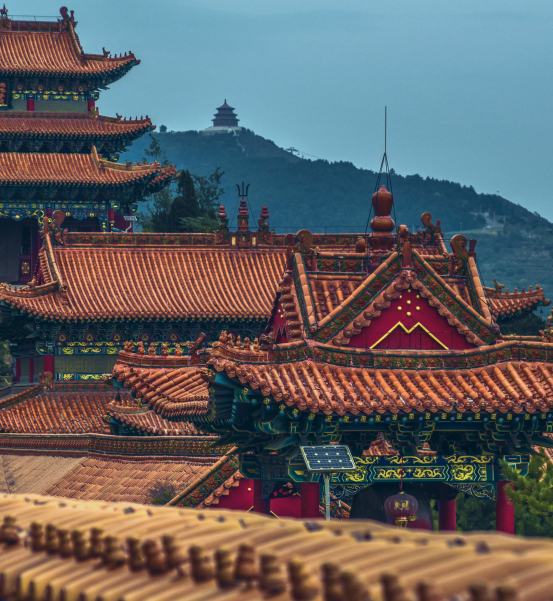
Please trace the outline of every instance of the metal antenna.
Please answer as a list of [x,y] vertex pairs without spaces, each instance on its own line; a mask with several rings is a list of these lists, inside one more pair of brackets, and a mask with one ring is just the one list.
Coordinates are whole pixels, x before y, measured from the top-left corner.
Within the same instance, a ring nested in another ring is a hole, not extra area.
[[387,151],[387,106],[385,106],[385,155]]

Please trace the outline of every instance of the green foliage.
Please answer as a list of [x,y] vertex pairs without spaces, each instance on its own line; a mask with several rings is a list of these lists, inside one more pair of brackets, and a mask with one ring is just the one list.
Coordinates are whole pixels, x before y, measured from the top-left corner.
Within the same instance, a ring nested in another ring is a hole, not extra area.
[[528,474],[524,476],[520,475],[517,470],[508,465],[505,461],[500,462],[504,477],[513,483],[514,490],[506,489],[508,497],[517,505],[527,507],[531,514],[539,516],[551,516],[553,512],[553,464],[546,456],[543,447],[537,455],[532,457],[528,469]]
[[198,175],[192,175],[200,208],[202,211],[207,212],[211,210],[215,211],[220,206],[220,198],[225,193],[220,182],[225,174],[220,167],[216,167],[214,172],[206,176]]
[[10,345],[9,341],[0,341],[0,386],[8,385],[11,384],[11,377],[13,372],[12,367],[10,352]]
[[540,331],[541,330],[545,329],[546,321],[538,315],[534,313],[523,313],[501,321],[500,324],[501,333],[504,335],[534,336],[538,336]]
[[513,489],[506,488],[507,495],[515,503],[515,521],[517,534],[523,534],[529,536],[553,536],[553,465],[547,457],[543,448],[541,448],[539,454],[532,457],[528,469],[528,474],[523,476],[515,469],[510,466],[504,461],[499,462],[505,478],[513,483]]
[[153,505],[165,505],[173,499],[177,494],[176,488],[173,484],[165,482],[158,482],[149,490],[150,494],[150,500]]
[[193,178],[188,170],[182,170],[179,174],[177,189],[177,193],[174,198],[170,210],[170,220],[173,225],[173,231],[187,231],[185,228],[186,220],[190,218],[198,217],[200,213],[200,209],[196,195]]
[[461,531],[480,531],[495,530],[496,525],[495,516],[495,502],[479,499],[460,492],[456,499],[457,519],[457,529]]
[[[170,186],[166,186],[158,192],[152,194],[145,198],[147,202],[146,209],[146,213],[137,213],[137,219],[144,232],[154,232],[167,233],[173,231],[173,225],[170,214],[171,207],[174,195],[174,189]],[[143,159],[144,162],[151,161],[158,161],[163,168],[169,165],[165,150],[163,150],[158,140],[150,134],[150,144],[148,148],[144,150],[145,157]]]
[[[218,207],[220,198],[225,191],[221,186],[221,180],[224,174],[218,166],[213,173],[206,175],[194,175],[187,169],[179,171],[176,186],[167,186],[160,191],[147,197],[146,212],[137,214],[138,222],[144,232],[170,233],[191,232],[203,232],[208,233],[214,231],[218,226],[215,209]],[[167,166],[169,162],[165,151],[157,139],[150,135],[151,141],[149,148],[145,149],[146,157],[159,162],[163,166]]]

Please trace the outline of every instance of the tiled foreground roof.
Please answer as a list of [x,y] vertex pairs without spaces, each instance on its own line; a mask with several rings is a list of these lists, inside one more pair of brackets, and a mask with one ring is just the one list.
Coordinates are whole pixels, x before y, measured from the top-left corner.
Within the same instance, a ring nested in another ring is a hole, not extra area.
[[175,170],[173,166],[162,168],[158,163],[150,164],[129,165],[110,162],[99,157],[94,148],[91,154],[22,153],[0,153],[0,185],[19,186],[40,186],[53,185],[57,187],[64,186],[97,186],[106,187],[127,185],[141,181],[149,183],[156,183],[175,175]]
[[86,459],[47,490],[47,494],[74,499],[150,503],[152,503],[153,489],[170,487],[176,494],[199,478],[217,462],[218,457],[189,457],[177,458],[173,461],[165,460],[143,460],[145,459],[92,457]]
[[118,138],[139,135],[153,128],[150,118],[140,119],[124,119],[99,116],[95,113],[55,113],[33,112],[2,112],[0,116],[0,136],[11,137],[71,138],[75,137],[84,138],[113,137]]
[[271,597],[283,601],[366,601],[373,598],[384,601],[473,599],[546,601],[551,595],[553,560],[553,542],[547,539],[525,539],[496,533],[436,534],[413,530],[401,530],[371,521],[358,522],[278,520],[252,514],[217,510],[204,511],[76,501],[62,503],[50,497],[3,495],[0,501],[0,516],[5,522],[0,532],[6,544],[0,569],[1,595],[10,599],[35,598],[38,591],[51,599],[76,598],[89,601],[98,598],[145,600],[194,599],[200,601],[261,601]]
[[67,245],[48,249],[55,262],[42,261],[46,283],[63,282],[67,290],[67,303],[61,303],[57,289],[44,293],[41,286],[33,290],[13,291],[0,288],[0,299],[29,313],[54,319],[137,318],[256,318],[267,320],[271,313],[274,291],[283,271],[285,258],[284,251],[258,250],[239,251],[227,249],[173,247],[127,248]]

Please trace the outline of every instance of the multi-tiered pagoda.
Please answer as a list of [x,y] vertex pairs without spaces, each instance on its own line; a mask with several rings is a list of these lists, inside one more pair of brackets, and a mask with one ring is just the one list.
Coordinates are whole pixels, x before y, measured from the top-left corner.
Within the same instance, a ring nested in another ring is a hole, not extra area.
[[128,230],[133,221],[125,220],[124,215],[131,215],[139,200],[167,183],[175,170],[161,168],[159,164],[145,165],[118,164],[113,162],[128,144],[154,127],[148,117],[133,120],[100,116],[95,105],[100,90],[119,79],[140,62],[131,52],[113,56],[106,51],[99,55],[85,53],[80,45],[73,13],[62,6],[58,21],[13,21],[4,7],[0,13],[0,221],[0,249],[3,259],[0,269],[0,282],[27,284],[35,272],[40,241],[38,231],[55,210],[63,211],[68,231],[110,231],[112,227]]
[[217,112],[214,116],[213,123],[211,127],[204,129],[201,133],[206,134],[227,133],[231,133],[243,129],[239,125],[239,120],[236,115],[234,107],[229,106],[225,98],[224,104],[216,108]]

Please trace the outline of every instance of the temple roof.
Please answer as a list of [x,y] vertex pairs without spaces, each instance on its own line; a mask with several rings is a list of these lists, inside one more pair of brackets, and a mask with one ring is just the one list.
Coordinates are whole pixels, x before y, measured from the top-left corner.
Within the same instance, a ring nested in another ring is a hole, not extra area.
[[119,187],[139,183],[154,185],[175,175],[175,169],[172,165],[168,167],[161,167],[158,163],[148,164],[121,164],[108,161],[104,159],[93,149],[92,153],[88,155],[81,154],[17,153],[0,153],[0,186],[32,186],[81,187],[85,186],[112,187]]
[[192,424],[179,420],[167,421],[148,408],[139,406],[128,393],[117,394],[116,390],[92,391],[79,391],[43,390],[43,384],[38,384],[19,393],[0,399],[0,432],[18,434],[110,434],[109,418],[126,426],[131,430],[148,435],[169,436],[203,436]]
[[[145,405],[165,418],[176,419],[184,415],[202,415],[208,412],[209,400],[207,370],[203,368],[183,368],[177,367],[173,369],[160,366],[156,368],[141,367],[130,365],[125,362],[136,363],[135,356],[129,353],[121,353],[118,362],[113,370],[112,375],[115,380],[132,389],[133,395]],[[184,357],[178,362],[185,364],[189,363],[189,358]]]
[[0,137],[60,139],[71,138],[103,138],[107,137],[133,139],[154,128],[149,118],[129,119],[113,118],[99,115],[95,112],[83,113],[12,112],[0,112]]
[[39,258],[43,285],[17,291],[4,287],[0,289],[0,299],[29,313],[53,319],[136,318],[160,317],[177,319],[196,318],[257,318],[265,320],[270,316],[274,292],[284,266],[284,248],[277,251],[266,249],[242,251],[228,249],[167,246],[138,247],[120,245],[108,246],[90,244],[53,246],[49,236]]
[[519,292],[515,289],[514,293],[509,293],[508,289],[503,293],[504,286],[497,284],[495,288],[486,287],[485,291],[489,300],[489,305],[494,317],[499,318],[510,316],[524,310],[533,310],[538,306],[548,306],[551,301],[545,298],[543,289],[538,284],[534,291],[530,285],[529,290]]
[[18,21],[3,17],[0,21],[0,76],[66,77],[107,79],[113,82],[139,62],[132,53],[112,57],[108,51],[103,54],[90,54],[83,51],[75,30],[76,23],[73,18],[65,14],[63,19],[53,22]]
[[[45,589],[53,599],[69,591],[77,598],[107,597],[115,591],[125,599],[193,599],[262,601],[275,595],[282,601],[305,599],[356,600],[374,598],[390,601],[401,599],[549,599],[553,561],[553,542],[547,538],[522,538],[495,532],[431,532],[403,529],[373,521],[280,520],[248,512],[161,507],[90,500],[61,503],[59,498],[35,495],[3,495],[0,499],[0,517],[4,522],[3,535],[8,540],[3,551],[5,580],[16,584],[20,598]],[[50,532],[69,542],[57,551],[51,543],[45,553],[45,524]],[[96,468],[90,464],[90,481],[94,483]],[[145,476],[140,482],[142,492],[150,481]],[[115,473],[122,467],[114,462],[109,469]],[[97,557],[88,556],[104,547]],[[144,543],[144,555],[137,543]]]
[[171,486],[178,492],[197,480],[214,465],[218,458],[176,458],[172,460],[136,458],[115,458],[95,456],[85,459],[49,488],[46,493],[56,496],[76,499],[139,503],[151,503],[155,488],[167,488]]

